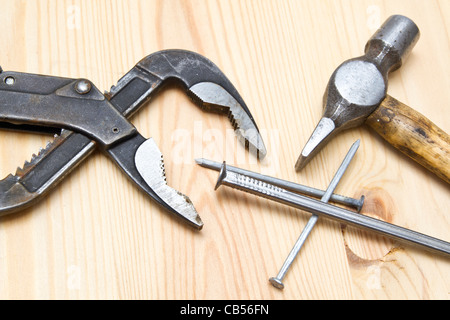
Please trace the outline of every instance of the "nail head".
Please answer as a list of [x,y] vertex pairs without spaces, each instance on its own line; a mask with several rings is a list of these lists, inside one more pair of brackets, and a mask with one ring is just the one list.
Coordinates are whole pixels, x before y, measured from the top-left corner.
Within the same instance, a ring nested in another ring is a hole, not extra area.
[[269,280],[270,283],[275,287],[279,289],[284,289],[284,285],[281,280],[275,277],[271,277]]
[[216,191],[220,185],[221,185],[223,180],[225,179],[227,175],[226,162],[224,161],[221,168],[217,182],[215,188]]

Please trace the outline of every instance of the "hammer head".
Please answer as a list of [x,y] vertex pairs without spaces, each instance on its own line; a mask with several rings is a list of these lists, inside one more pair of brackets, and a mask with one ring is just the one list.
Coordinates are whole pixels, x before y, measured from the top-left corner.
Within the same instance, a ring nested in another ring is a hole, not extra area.
[[419,38],[419,30],[413,21],[406,17],[398,15],[389,17],[385,22],[368,41],[365,48],[365,55],[345,61],[335,70],[330,79],[323,98],[324,114],[304,148],[296,164],[296,170],[301,170],[321,149],[326,143],[340,131],[361,125],[373,111],[377,109],[386,96],[387,88],[387,79],[389,72],[398,69],[409,54]]

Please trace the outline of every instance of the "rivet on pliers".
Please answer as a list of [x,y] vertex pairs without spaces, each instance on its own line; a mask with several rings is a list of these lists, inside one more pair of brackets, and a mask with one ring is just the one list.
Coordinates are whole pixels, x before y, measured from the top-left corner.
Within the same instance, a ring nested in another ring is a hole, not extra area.
[[75,90],[80,94],[85,94],[89,93],[92,87],[92,84],[88,81],[83,79],[83,80],[78,81],[75,85]]

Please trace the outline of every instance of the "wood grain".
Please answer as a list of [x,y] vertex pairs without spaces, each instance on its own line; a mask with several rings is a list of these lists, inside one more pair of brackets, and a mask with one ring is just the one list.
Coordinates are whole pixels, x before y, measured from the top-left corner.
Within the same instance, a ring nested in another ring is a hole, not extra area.
[[[179,88],[168,88],[155,98],[131,120],[144,136],[153,137],[164,154],[168,184],[190,196],[206,225],[198,233],[175,220],[137,190],[111,161],[99,152],[92,155],[41,202],[24,212],[0,218],[0,299],[450,299],[450,260],[326,220],[320,219],[285,280],[286,287],[282,292],[269,285],[268,278],[276,274],[308,219],[309,214],[227,188],[213,190],[218,173],[195,166],[194,158],[204,157],[319,188],[325,189],[352,143],[359,138],[362,146],[335,192],[356,197],[365,193],[367,200],[362,213],[449,241],[449,186],[391,147],[382,139],[366,128],[351,129],[337,137],[300,173],[294,171],[295,161],[322,114],[321,98],[331,73],[343,61],[362,54],[365,42],[390,14],[403,14],[414,20],[421,30],[421,38],[404,66],[390,76],[389,94],[425,115],[447,133],[450,129],[448,107],[450,100],[450,1],[426,0],[381,1],[377,0],[260,1],[254,0],[67,1],[57,0],[0,0],[2,28],[0,35],[1,66],[7,70],[91,79],[100,90],[107,90],[142,57],[159,50],[173,48],[192,50],[206,56],[220,67],[243,96],[264,136],[269,153],[265,161],[259,162],[249,155],[236,140],[226,116],[202,113]],[[1,132],[0,175],[5,176],[12,172],[51,138],[23,133]]]

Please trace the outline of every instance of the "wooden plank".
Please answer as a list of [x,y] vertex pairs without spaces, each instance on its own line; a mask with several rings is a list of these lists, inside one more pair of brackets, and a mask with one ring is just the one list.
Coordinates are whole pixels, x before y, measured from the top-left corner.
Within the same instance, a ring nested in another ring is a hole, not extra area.
[[[236,140],[226,117],[204,113],[191,103],[180,88],[169,88],[156,97],[132,119],[144,136],[153,137],[164,154],[168,184],[190,196],[205,224],[204,230],[196,232],[173,219],[135,188],[112,162],[100,153],[95,153],[68,177],[43,201],[19,214],[0,218],[0,299],[406,299],[448,299],[450,290],[450,260],[325,220],[320,220],[285,280],[286,288],[282,292],[269,285],[268,277],[275,276],[310,215],[227,188],[213,190],[218,173],[195,166],[194,157],[204,157],[324,189],[353,142],[361,138],[361,147],[336,192],[350,196],[366,195],[366,204],[363,213],[449,241],[449,186],[399,153],[365,127],[351,130],[336,137],[300,174],[294,171],[295,161],[322,113],[322,96],[331,73],[343,60],[362,55],[366,40],[389,15],[400,13],[414,19],[421,31],[421,38],[406,64],[390,76],[389,94],[425,115],[443,130],[449,132],[450,70],[450,2],[417,0],[389,1],[324,0],[316,1],[196,0],[188,1],[112,1],[0,0],[3,31],[0,35],[2,69],[59,76],[89,78],[102,90],[107,90],[141,58],[160,49],[177,48],[195,51],[206,56],[220,67],[240,92],[253,114],[264,136],[269,153],[265,161],[259,162],[247,154]],[[11,173],[51,138],[20,133],[1,132],[0,176]]]

